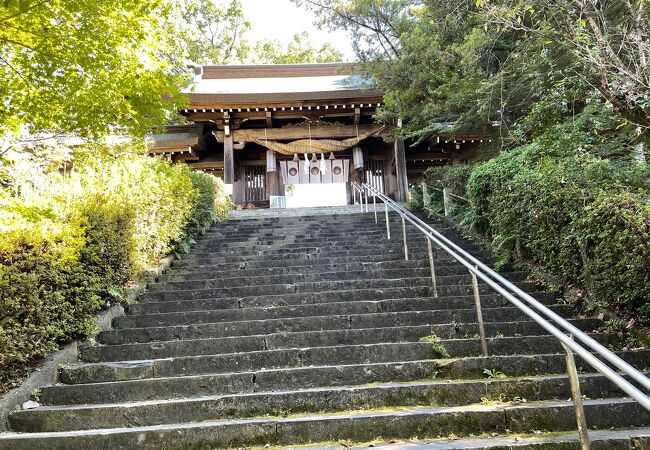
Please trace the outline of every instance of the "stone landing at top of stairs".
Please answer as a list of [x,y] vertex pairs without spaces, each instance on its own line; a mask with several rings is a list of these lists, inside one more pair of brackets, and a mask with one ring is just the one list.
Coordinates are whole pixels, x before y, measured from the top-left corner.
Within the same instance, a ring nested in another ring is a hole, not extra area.
[[[558,342],[487,286],[480,286],[490,356],[481,356],[470,279],[465,269],[442,251],[434,251],[439,297],[433,297],[426,241],[410,227],[407,231],[410,259],[405,262],[397,217],[392,217],[392,227],[399,239],[386,240],[385,222],[375,223],[373,212],[360,214],[357,207],[343,208],[335,215],[319,211],[235,211],[234,219],[217,225],[202,237],[190,254],[179,261],[113,324],[114,329],[98,334],[97,345],[81,349],[79,362],[60,369],[60,383],[42,388],[39,408],[11,413],[8,433],[0,434],[0,449],[203,449],[241,447],[329,445],[410,440],[403,448],[460,449],[576,449],[575,424],[562,351]],[[594,429],[592,449],[649,449],[650,414],[578,359],[588,424]],[[506,277],[558,312],[570,318],[571,310],[530,282],[522,272],[508,272]],[[615,337],[600,332],[601,321],[575,317],[571,322],[607,345],[615,345]],[[491,258],[478,246],[463,239],[441,222],[431,224],[487,263]],[[623,358],[644,371],[650,366],[650,350],[618,352]]]

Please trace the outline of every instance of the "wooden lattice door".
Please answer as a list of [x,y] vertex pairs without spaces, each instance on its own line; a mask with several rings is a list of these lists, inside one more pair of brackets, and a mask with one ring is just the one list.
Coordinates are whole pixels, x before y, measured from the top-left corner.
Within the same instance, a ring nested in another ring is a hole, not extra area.
[[249,166],[245,166],[244,175],[245,185],[244,194],[245,202],[254,204],[267,201],[268,199],[266,189],[266,166],[262,165],[253,165]]
[[373,187],[382,193],[385,193],[384,187],[385,183],[384,178],[384,160],[376,160],[374,161],[366,161],[365,168],[365,182]]

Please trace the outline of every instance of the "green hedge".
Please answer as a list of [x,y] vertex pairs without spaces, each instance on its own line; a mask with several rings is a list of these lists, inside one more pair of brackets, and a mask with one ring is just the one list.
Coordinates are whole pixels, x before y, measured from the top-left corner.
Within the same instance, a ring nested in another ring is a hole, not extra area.
[[[568,284],[587,289],[587,307],[608,307],[622,314],[647,320],[650,309],[650,216],[649,171],[646,165],[624,165],[584,155],[564,156],[547,156],[535,143],[502,153],[489,161],[469,166],[449,166],[431,172],[427,179],[428,186],[455,185],[455,192],[467,197],[470,203],[461,207],[460,218],[492,240],[499,262],[503,264],[518,257],[533,261],[564,278]],[[434,194],[429,212],[436,215],[441,209],[442,198]],[[422,196],[419,188],[415,199]]]
[[205,231],[214,221],[224,218],[230,205],[221,181],[207,174],[192,171],[184,164],[175,165],[134,152],[100,148],[77,152],[72,173],[40,172],[36,165],[28,184],[23,173],[17,174],[13,183],[0,190],[0,339],[0,386],[7,387],[7,381],[22,376],[37,359],[57,349],[59,345],[90,332],[95,314],[121,293],[126,284],[164,255],[187,244],[191,235]]

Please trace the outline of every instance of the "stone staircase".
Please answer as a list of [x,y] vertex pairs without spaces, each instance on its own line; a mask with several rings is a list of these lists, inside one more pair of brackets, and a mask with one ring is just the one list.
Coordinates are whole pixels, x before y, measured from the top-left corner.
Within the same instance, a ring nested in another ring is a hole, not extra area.
[[[212,448],[319,445],[333,448],[377,441],[373,446],[391,446],[393,440],[409,440],[409,447],[436,449],[579,449],[563,354],[558,342],[484,285],[480,288],[491,357],[481,357],[469,275],[460,265],[441,252],[435,254],[440,297],[432,298],[426,241],[412,229],[408,234],[410,260],[405,262],[400,238],[386,241],[384,223],[375,224],[373,216],[342,209],[337,215],[265,212],[260,218],[248,213],[214,227],[194,248],[131,306],[126,316],[114,319],[114,329],[98,334],[97,345],[81,349],[80,363],[60,369],[60,384],[43,387],[38,408],[11,413],[8,433],[0,434],[0,449],[208,449]],[[650,449],[650,414],[578,359],[588,424],[592,429],[593,449]],[[506,277],[567,318],[572,312],[525,280],[524,273],[510,272]],[[491,260],[479,247],[462,239],[439,222],[431,224],[487,263]],[[650,366],[650,351],[626,351],[619,354],[639,369]],[[582,318],[571,322],[589,333],[602,325],[598,320]],[[613,344],[613,336],[592,333],[602,343]],[[394,236],[401,237],[398,221],[393,218]]]

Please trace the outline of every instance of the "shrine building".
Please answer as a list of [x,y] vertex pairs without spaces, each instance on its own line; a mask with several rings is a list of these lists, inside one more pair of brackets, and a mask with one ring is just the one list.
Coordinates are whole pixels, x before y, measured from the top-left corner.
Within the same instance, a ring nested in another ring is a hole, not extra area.
[[352,202],[351,181],[366,182],[398,201],[406,201],[409,184],[418,182],[427,168],[433,165],[463,162],[472,157],[481,143],[488,139],[485,135],[442,136],[433,135],[417,145],[392,138],[395,124],[376,123],[372,116],[383,103],[382,93],[374,90],[360,74],[359,65],[335,63],[329,64],[207,66],[196,67],[193,87],[188,94],[189,102],[181,112],[189,124],[168,127],[166,134],[153,136],[150,154],[161,155],[174,161],[183,161],[193,168],[212,173],[222,178],[231,192],[233,201],[243,207],[268,207],[271,199],[284,196],[302,186],[321,184],[337,185],[348,203]]

